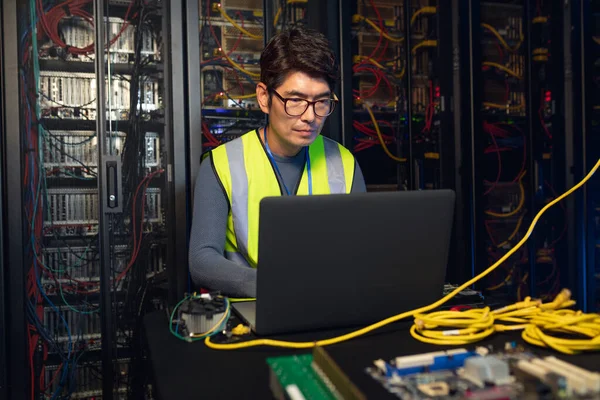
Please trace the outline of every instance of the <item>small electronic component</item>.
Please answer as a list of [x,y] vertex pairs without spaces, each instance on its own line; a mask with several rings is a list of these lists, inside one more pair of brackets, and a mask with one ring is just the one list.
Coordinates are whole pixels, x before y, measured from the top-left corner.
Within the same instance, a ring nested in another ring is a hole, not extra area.
[[538,380],[547,385],[555,391],[569,398],[577,397],[586,398],[598,398],[600,395],[600,374],[588,371],[551,356],[543,359],[539,358],[528,360],[520,360],[515,367],[527,375]]
[[497,385],[503,385],[511,382],[508,363],[493,356],[488,357],[472,357],[465,360],[464,371],[464,377],[470,380],[479,386],[483,387],[488,384]]
[[402,376],[418,373],[451,369],[461,367],[467,359],[477,356],[477,352],[471,352],[463,349],[452,350],[428,353],[412,356],[398,357],[394,360],[392,365],[388,367],[387,373]]
[[194,296],[188,299],[180,306],[179,313],[179,318],[183,323],[180,329],[188,336],[192,336],[196,334],[203,334],[212,330],[222,321],[227,311],[227,306],[225,298],[218,296],[214,296],[210,294],[203,294],[199,296]]

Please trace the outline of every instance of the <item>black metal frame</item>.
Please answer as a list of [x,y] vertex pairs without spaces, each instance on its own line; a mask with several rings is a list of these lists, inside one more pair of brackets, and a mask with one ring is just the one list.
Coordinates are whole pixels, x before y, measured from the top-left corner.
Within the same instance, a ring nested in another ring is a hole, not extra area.
[[[577,36],[576,31],[572,31],[572,24],[577,21],[574,17],[577,9],[571,1],[565,4],[563,17],[564,69],[565,84],[564,89],[564,101],[565,105],[564,112],[565,140],[564,181],[565,189],[573,186],[576,182],[575,168],[576,160],[576,149],[581,145],[576,142],[579,140],[575,133],[580,122],[574,113],[575,107],[581,107],[580,97],[576,95],[580,90],[580,82],[575,79],[578,75],[574,68],[576,64],[575,54],[577,50],[575,40]],[[565,198],[565,204],[567,211],[567,226],[566,245],[569,251],[567,261],[569,282],[573,284],[578,281],[578,273],[576,266],[580,255],[576,249],[577,226],[576,213],[577,198],[578,193]],[[581,304],[580,290],[576,291],[577,302]]]
[[[189,160],[187,172],[187,183],[189,204],[193,204],[193,189],[196,179],[201,159],[202,147],[201,110],[197,105],[201,104],[200,51],[200,42],[198,34],[199,28],[199,5],[197,0],[186,0],[184,12],[185,18],[184,33],[183,37],[185,41],[185,51],[187,56],[186,71],[187,80],[185,96],[189,109],[187,116],[187,127],[189,147]],[[191,221],[191,213],[189,209],[185,220]],[[189,232],[189,225],[185,232]]]
[[[194,41],[186,42],[186,35],[199,37],[198,14],[196,14],[196,26],[192,22],[193,15],[184,16],[185,4],[193,12],[193,7],[181,0],[172,0],[165,4],[163,24],[166,32],[164,46],[165,54],[170,55],[169,60],[165,62],[165,91],[164,98],[167,105],[165,116],[165,140],[169,149],[166,162],[168,204],[172,206],[167,210],[170,223],[168,229],[168,258],[172,265],[167,266],[169,283],[168,303],[172,306],[186,293],[188,281],[188,263],[187,250],[190,214],[189,209],[190,200],[187,170],[195,161],[190,156],[189,145],[190,141],[188,133],[193,131],[196,152],[200,135],[200,116],[193,113],[201,111],[191,109],[201,102],[193,103],[189,100],[199,99],[200,88],[198,71],[198,87],[186,87],[187,74],[193,74],[199,63],[199,45],[196,41],[196,51],[190,48]],[[194,53],[198,56],[195,60],[185,56]],[[186,95],[194,96],[186,100]]]
[[[593,178],[593,183],[587,185],[587,207],[586,258],[586,274],[588,282],[586,312],[596,312],[600,311],[599,301],[600,297],[600,280],[597,276],[598,260],[597,244],[599,239],[598,226],[594,219],[598,216],[597,204],[600,200],[600,176],[598,171]],[[600,56],[600,51],[597,43],[592,40],[592,35],[597,32],[599,27],[591,23],[598,24],[598,18],[592,20],[591,16],[600,11],[600,5],[595,1],[593,6],[587,1],[582,10],[582,15],[588,17],[583,23],[582,30],[583,36],[582,40],[583,44],[582,54],[586,48],[594,52],[594,57],[585,57],[584,80],[586,88],[591,88],[595,77],[594,73],[598,68],[596,62]],[[585,132],[589,133],[584,146],[587,151],[585,170],[582,174],[587,174],[600,158],[600,139],[596,131],[592,132],[592,119],[598,121],[598,112],[592,108],[598,105],[598,91],[587,89],[585,93],[585,113],[583,117],[586,124]],[[591,114],[596,115],[593,119]]]
[[[527,156],[528,163],[527,170],[529,186],[524,189],[527,197],[527,206],[530,211],[527,220],[530,223],[537,212],[537,206],[534,195],[537,191],[536,172],[538,167],[540,167],[541,153],[541,144],[537,137],[533,122],[533,115],[535,115],[536,106],[539,106],[538,101],[532,99],[540,96],[533,96],[533,89],[534,83],[532,82],[533,72],[532,60],[531,55],[533,50],[531,40],[532,28],[532,24],[531,20],[533,15],[531,3],[527,0],[525,0],[523,6],[523,17],[522,21],[524,30],[526,51],[524,57],[524,71],[523,78],[526,83],[525,94],[526,114],[525,119],[528,133],[530,134],[526,136]],[[532,235],[532,239],[527,243],[528,259],[529,263],[528,267],[529,279],[529,296],[536,296],[537,288],[537,280],[535,235]]]
[[482,165],[483,149],[483,142],[477,138],[482,126],[482,118],[478,108],[481,103],[481,92],[475,82],[482,82],[481,64],[482,60],[480,41],[481,36],[480,21],[480,2],[476,0],[468,0],[460,3],[460,10],[459,38],[461,51],[461,110],[460,123],[462,127],[464,144],[463,151],[465,155],[462,159],[461,171],[464,178],[464,206],[468,213],[468,226],[465,230],[470,231],[467,237],[469,241],[468,255],[471,267],[470,275],[474,276],[479,272],[477,268],[488,264],[485,246],[481,245],[484,241],[480,233],[485,231],[483,213],[483,208],[478,196],[483,192],[483,182],[481,169],[476,169],[475,165]]
[[[581,83],[579,97],[581,105],[578,109],[582,113],[577,116],[578,124],[574,131],[581,132],[581,136],[577,136],[576,148],[581,150],[580,162],[575,168],[578,180],[582,179],[596,163],[600,157],[600,152],[597,147],[598,139],[592,135],[592,118],[594,103],[593,81],[594,65],[596,57],[586,52],[597,52],[597,46],[592,40],[592,8],[591,1],[579,0],[574,3],[574,24],[577,34],[574,40],[574,63],[577,67],[574,74],[580,74],[577,81]],[[595,252],[596,226],[594,219],[594,203],[591,198],[598,195],[598,172],[590,182],[582,187],[579,191],[577,213],[577,226],[575,242],[579,257],[576,261],[581,268],[579,272],[580,290],[578,301],[584,311],[589,312],[597,311],[598,280],[595,276],[596,262]]]
[[[30,386],[28,370],[27,329],[25,294],[26,293],[23,250],[25,244],[22,206],[23,202],[22,191],[22,151],[20,136],[21,127],[19,101],[4,101],[3,145],[5,166],[13,166],[11,172],[3,175],[6,191],[5,204],[3,208],[6,218],[5,225],[11,234],[6,236],[4,262],[11,267],[5,269],[6,307],[5,333],[10,344],[7,348],[6,359],[10,366],[7,370],[7,398],[17,398],[28,392]],[[11,0],[2,0],[2,32],[3,62],[1,66],[3,75],[2,87],[3,93],[12,96],[19,91],[18,22],[17,3]]]
[[[4,233],[5,229],[4,200],[5,192],[4,187],[4,173],[5,169],[4,160],[5,159],[4,150],[3,135],[0,139],[0,327],[6,327],[5,304],[5,283],[4,272],[5,268],[4,255]],[[0,329],[0,398],[8,398],[7,389],[7,379],[6,374],[7,372],[6,341],[4,329]],[[0,132],[4,132],[4,107],[5,101],[4,84],[4,68],[3,43],[0,41]],[[3,3],[0,2],[0,34],[4,37],[3,20]]]
[[273,16],[274,18],[274,9],[272,6],[272,0],[263,0],[264,29],[263,42],[265,46],[266,46],[271,37],[274,35]]
[[340,0],[337,5],[339,46],[340,80],[340,86],[337,92],[340,103],[338,110],[340,117],[340,143],[346,147],[351,148],[353,144],[353,130],[352,125],[353,121],[352,108],[353,103],[352,78],[353,73],[352,66],[352,38],[351,33],[352,7]]
[[[467,22],[461,19],[461,6],[465,3],[460,0],[453,0],[439,5],[440,19],[449,21],[449,31],[445,30],[444,37],[451,38],[451,45],[443,46],[445,50],[441,55],[444,59],[452,61],[452,68],[450,72],[446,65],[439,71],[441,91],[445,108],[441,116],[443,126],[452,127],[448,129],[449,133],[441,136],[447,136],[452,135],[453,140],[446,140],[440,137],[441,177],[441,187],[454,189],[456,196],[455,217],[446,282],[463,282],[472,277],[472,272],[468,267],[472,263],[471,252],[471,241],[470,208],[467,201],[469,198],[468,159],[464,156],[470,153],[466,146],[469,142],[468,136],[462,130],[464,111],[463,104],[465,92],[461,84],[465,78],[461,71],[461,63],[469,59],[470,55],[464,55],[460,48],[465,31],[468,27]],[[440,42],[442,37],[440,28]]]
[[[458,38],[458,0],[452,1],[439,1],[437,8],[437,37],[438,45],[434,50],[437,55],[437,61],[434,66],[440,89],[440,109],[438,116],[440,123],[438,136],[439,146],[439,188],[452,189],[456,192],[455,217],[451,246],[451,251],[448,261],[446,282],[462,282],[468,278],[465,273],[467,248],[465,247],[464,208],[463,180],[460,173],[460,160],[463,152],[460,125],[455,125],[456,117],[453,113],[460,114],[458,109],[455,105],[460,99],[459,53]],[[452,69],[448,68],[448,61],[452,63]]]
[[[407,93],[405,103],[407,119],[406,122],[406,128],[408,147],[408,151],[406,155],[407,186],[407,190],[413,190],[418,186],[418,182],[415,182],[415,177],[414,172],[415,168],[414,163],[413,140],[413,127],[412,118],[413,114],[412,107],[412,57],[411,53],[412,45],[410,30],[411,24],[411,14],[410,9],[412,11],[411,0],[404,0],[404,25],[406,30],[404,43],[405,47],[405,93]],[[398,174],[400,177],[400,170],[398,170]],[[399,186],[402,182],[398,182]]]
[[[586,143],[587,125],[584,120],[586,115],[585,88],[585,54],[583,49],[585,40],[585,0],[576,0],[571,6],[571,22],[575,33],[572,38],[571,44],[572,56],[573,92],[572,106],[573,112],[573,151],[567,154],[567,168],[571,168],[571,174],[567,174],[567,187],[571,187],[575,184],[584,176],[587,156]],[[574,262],[573,268],[576,272],[578,285],[575,296],[578,305],[582,310],[586,311],[588,307],[588,282],[585,244],[587,226],[587,188],[585,184],[582,188],[567,198],[569,221],[569,235],[568,240],[574,254],[572,258]]]
[[[97,111],[96,122],[98,161],[98,171],[99,229],[100,281],[100,287],[102,354],[102,373],[104,377],[102,381],[102,398],[113,399],[113,378],[114,374],[113,362],[114,354],[113,303],[111,284],[112,259],[111,254],[111,236],[108,228],[113,220],[105,200],[108,193],[107,171],[105,170],[107,153],[106,138],[106,114],[105,101],[106,97],[104,84],[96,84]],[[104,23],[105,0],[94,0],[94,41],[96,50],[95,69],[96,82],[105,82],[106,73],[105,68],[106,62],[104,52],[98,49],[104,49],[106,41]]]
[[[552,23],[550,32],[552,44],[551,53],[557,55],[563,53],[562,57],[555,56],[552,62],[551,74],[554,78],[551,87],[554,107],[556,111],[551,120],[552,125],[559,128],[553,131],[553,141],[554,147],[552,156],[554,181],[556,193],[562,193],[568,188],[566,180],[571,171],[564,168],[567,163],[567,154],[573,150],[572,141],[573,134],[572,115],[573,78],[571,68],[570,54],[571,50],[571,42],[570,7],[570,3],[561,5],[553,4],[551,19]],[[567,236],[557,244],[555,254],[560,270],[560,276],[565,278],[560,282],[564,287],[567,283],[571,287],[576,281],[575,272],[571,265],[572,248],[569,244]],[[569,217],[566,218],[567,230]],[[556,78],[561,77],[562,81]]]

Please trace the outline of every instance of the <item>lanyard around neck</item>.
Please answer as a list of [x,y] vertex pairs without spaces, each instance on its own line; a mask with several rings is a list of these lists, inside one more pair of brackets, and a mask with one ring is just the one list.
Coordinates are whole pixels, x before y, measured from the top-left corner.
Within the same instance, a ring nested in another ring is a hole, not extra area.
[[[277,164],[276,160],[275,160],[268,144],[266,126],[263,131],[264,141],[266,150],[269,158],[274,167],[277,174],[288,196],[292,194],[288,189],[285,183],[282,175]],[[308,180],[308,189],[309,195],[312,195],[312,180],[310,160],[309,154],[309,150],[308,146],[305,150],[305,161],[307,170]]]

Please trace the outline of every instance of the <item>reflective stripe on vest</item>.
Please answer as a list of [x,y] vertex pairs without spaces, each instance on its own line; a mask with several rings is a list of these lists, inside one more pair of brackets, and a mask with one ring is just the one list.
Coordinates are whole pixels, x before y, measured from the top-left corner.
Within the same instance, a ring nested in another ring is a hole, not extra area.
[[[258,260],[258,233],[260,200],[268,196],[279,196],[283,194],[272,165],[256,130],[252,131],[213,150],[211,156],[216,173],[227,195],[230,206],[226,235],[225,256],[236,263],[256,267]],[[341,194],[350,192],[354,176],[355,161],[351,153],[336,142],[320,135],[309,147],[313,194]],[[308,195],[308,175],[305,165],[296,194],[301,195]]]

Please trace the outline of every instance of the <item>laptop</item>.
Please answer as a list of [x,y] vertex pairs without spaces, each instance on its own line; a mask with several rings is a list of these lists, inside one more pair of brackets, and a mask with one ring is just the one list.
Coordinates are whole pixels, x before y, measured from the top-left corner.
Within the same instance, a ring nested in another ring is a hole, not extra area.
[[405,311],[430,304],[442,296],[454,214],[455,194],[450,190],[384,192],[326,195],[269,197],[262,200],[260,206],[259,247],[256,301],[233,304],[233,308],[257,335],[266,335],[366,325]]

